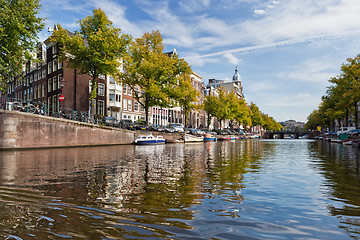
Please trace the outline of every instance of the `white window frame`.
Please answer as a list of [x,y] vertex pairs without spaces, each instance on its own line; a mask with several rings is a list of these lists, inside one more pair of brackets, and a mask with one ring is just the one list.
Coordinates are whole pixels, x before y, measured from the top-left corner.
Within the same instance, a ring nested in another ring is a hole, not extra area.
[[62,61],[58,61],[58,69],[62,69],[63,67],[63,62]]
[[52,61],[49,61],[48,64],[48,74],[52,73]]
[[58,64],[57,59],[54,59],[53,62],[53,67],[52,65],[53,69],[52,68],[53,72],[57,71],[58,70],[57,67],[58,69]]
[[126,110],[127,110],[127,100],[125,97],[123,100],[123,109]]
[[139,112],[139,102],[135,100],[134,101],[134,112]]
[[[103,104],[105,104],[103,100],[98,100],[96,104],[97,108],[96,109],[97,114],[102,116],[104,115],[104,111],[105,105]],[[100,106],[100,105],[102,105],[101,109]]]
[[41,98],[42,95],[41,94],[42,92],[41,91],[42,85],[40,85],[42,84],[38,85],[38,98]]
[[63,79],[62,78],[62,74],[59,74],[58,77],[58,88],[59,90],[62,86],[62,83]]
[[105,96],[105,84],[99,83],[98,86],[98,95],[101,96]]
[[52,83],[53,79],[52,78],[48,78],[48,92],[51,92],[52,90]]
[[53,90],[57,90],[58,84],[58,82],[57,84],[58,78],[57,80],[58,76],[54,76],[53,79],[53,85],[52,86]]
[[123,94],[126,95],[127,93],[127,85],[123,85]]

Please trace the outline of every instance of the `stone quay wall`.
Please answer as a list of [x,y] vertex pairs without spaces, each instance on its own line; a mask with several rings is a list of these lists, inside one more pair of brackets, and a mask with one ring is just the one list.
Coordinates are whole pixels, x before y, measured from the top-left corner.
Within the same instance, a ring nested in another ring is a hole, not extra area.
[[[131,144],[138,135],[149,133],[142,131],[133,131],[79,122],[27,113],[3,110],[0,110],[0,150],[24,149],[43,148],[66,147],[89,146],[114,145]],[[182,136],[179,134],[175,134],[161,133],[166,139],[178,139]],[[152,133],[156,135],[160,133]]]

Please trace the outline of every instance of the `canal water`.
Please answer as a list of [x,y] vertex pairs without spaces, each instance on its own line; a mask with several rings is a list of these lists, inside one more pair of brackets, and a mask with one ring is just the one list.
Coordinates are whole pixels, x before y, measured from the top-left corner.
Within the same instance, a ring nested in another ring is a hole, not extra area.
[[223,142],[184,144],[170,144],[154,146],[121,146],[0,152],[0,239],[7,239],[360,239],[360,154],[359,149],[321,141],[288,139],[284,140],[246,140]]

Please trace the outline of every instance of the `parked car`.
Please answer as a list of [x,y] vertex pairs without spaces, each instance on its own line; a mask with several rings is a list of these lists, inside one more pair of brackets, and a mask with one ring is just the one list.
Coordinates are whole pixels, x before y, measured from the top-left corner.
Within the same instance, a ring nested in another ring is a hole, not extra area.
[[175,131],[175,132],[179,133],[183,133],[184,131],[184,127],[182,125],[178,124],[171,124],[171,127],[173,127]]
[[135,129],[138,130],[148,130],[148,128],[146,126],[145,122],[136,122],[135,125]]
[[135,130],[135,124],[133,123],[134,122],[128,119],[124,119],[120,121],[120,124],[121,128],[131,130]]
[[155,124],[153,124],[149,126],[148,129],[149,130],[154,131],[163,132],[166,130],[164,128],[159,125]]
[[171,126],[167,126],[164,128],[165,132],[172,133],[174,133],[176,131],[175,128],[174,128]]
[[105,126],[118,127],[119,127],[119,121],[113,117],[106,116],[106,118],[105,116],[102,120],[102,122]]
[[187,129],[190,131],[188,132],[194,135],[202,135],[206,133],[202,131],[200,131],[202,130],[191,128]]

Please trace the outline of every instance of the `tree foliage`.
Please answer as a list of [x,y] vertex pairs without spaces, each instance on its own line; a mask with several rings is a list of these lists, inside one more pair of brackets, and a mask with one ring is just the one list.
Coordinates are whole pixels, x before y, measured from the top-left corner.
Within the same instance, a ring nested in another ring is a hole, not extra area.
[[58,29],[54,31],[53,37],[53,41],[60,43],[60,51],[62,60],[67,60],[69,68],[75,68],[82,74],[87,74],[92,77],[91,92],[90,100],[94,99],[97,95],[96,88],[96,79],[101,75],[117,75],[121,63],[121,59],[126,51],[131,38],[129,35],[121,34],[121,29],[113,27],[112,23],[101,9],[93,9],[93,16],[89,16],[79,21],[80,29],[73,34],[59,25],[57,27]]
[[[177,54],[168,55],[163,53],[164,47],[162,36],[159,31],[153,31],[150,33],[145,33],[142,37],[138,38],[131,42],[128,53],[124,59],[124,63],[126,70],[124,74],[120,74],[120,79],[134,91],[134,97],[145,110],[146,124],[148,124],[149,118],[148,116],[149,110],[152,106],[160,106],[165,107],[174,105],[174,102],[172,98],[174,89],[178,86],[178,77],[181,74],[190,74],[191,68],[185,60],[178,57]],[[137,91],[137,87],[141,89],[141,91]]]
[[216,96],[212,95],[209,95],[205,97],[203,105],[203,108],[207,115],[207,128],[209,128],[213,117],[215,116],[217,109],[217,108],[221,107],[221,106],[218,101],[218,99]]
[[214,115],[218,120],[220,124],[220,129],[222,129],[222,122],[225,120],[230,118],[232,114],[230,96],[229,98],[229,93],[227,92],[222,88],[218,88],[218,107],[215,112]]
[[201,94],[192,86],[190,75],[186,73],[183,73],[178,76],[178,83],[173,90],[170,95],[172,99],[174,99],[180,106],[184,114],[184,118],[185,124],[183,125],[187,126],[190,112],[194,109],[199,109],[199,107],[196,103],[197,97]]
[[252,101],[250,105],[251,115],[250,114],[251,118],[252,124],[254,126],[262,126],[264,123],[264,118],[263,120],[261,112],[259,108]]
[[0,69],[0,91],[5,91],[7,87],[7,81],[12,78],[22,74],[24,63],[32,58],[31,52],[35,50],[37,39],[37,34],[44,28],[44,22],[42,18],[37,17],[38,11],[40,8],[39,0],[0,0]]
[[228,92],[221,88],[217,88],[216,91],[217,95],[214,94],[206,96],[203,107],[208,116],[208,120],[207,127],[209,128],[212,118],[215,117],[217,118],[220,124],[220,129],[222,126],[222,122],[225,120],[229,120],[231,129],[235,123],[236,123],[245,127],[248,128],[252,126],[262,126],[268,130],[281,130],[282,125],[266,114],[262,113],[257,106],[252,102],[249,107],[243,98],[239,98],[234,92]]
[[331,85],[327,88],[326,95],[322,96],[322,101],[317,110],[312,112],[308,117],[308,121],[306,124],[306,129],[316,129],[317,126],[321,126],[325,128],[335,129],[335,123],[342,124],[348,127],[349,123],[350,115],[354,116],[354,123],[357,129],[358,127],[358,105],[360,98],[360,54],[356,58],[348,58],[346,63],[342,64],[341,69],[342,73],[338,76],[330,78],[329,81]]
[[243,98],[239,98],[234,92],[230,92],[227,96],[227,100],[229,103],[230,113],[228,117],[230,121],[230,127],[233,128],[234,123],[238,123],[240,126],[240,124],[244,126],[251,126],[252,122],[250,116],[251,116],[251,112],[244,99]]

